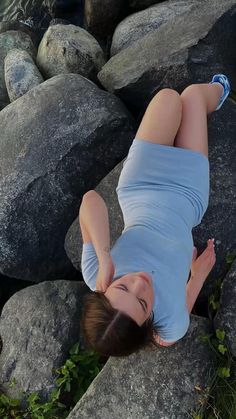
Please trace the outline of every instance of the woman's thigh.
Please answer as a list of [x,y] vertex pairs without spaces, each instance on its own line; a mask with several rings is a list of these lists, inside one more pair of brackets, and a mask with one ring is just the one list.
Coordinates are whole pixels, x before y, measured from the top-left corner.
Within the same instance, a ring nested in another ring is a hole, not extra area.
[[164,88],[157,93],[150,102],[145,112],[135,137],[135,139],[145,140],[151,142],[171,146],[173,146],[175,137],[180,125],[182,116],[182,101],[178,92],[168,88]]
[[208,158],[208,137],[207,114],[206,104],[200,90],[194,84],[185,89],[180,96],[182,101],[182,120],[179,129],[175,138],[174,145],[177,147],[185,148],[200,152]]

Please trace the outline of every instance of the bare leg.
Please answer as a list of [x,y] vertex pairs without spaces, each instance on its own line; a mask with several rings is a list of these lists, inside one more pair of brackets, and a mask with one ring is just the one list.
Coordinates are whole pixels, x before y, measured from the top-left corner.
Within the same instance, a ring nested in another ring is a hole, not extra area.
[[135,137],[137,139],[145,140],[149,142],[156,143],[164,145],[173,146],[175,137],[180,125],[182,116],[182,102],[179,93],[176,91],[168,88],[164,88],[155,95],[150,102],[145,112]]
[[201,84],[194,84],[187,87],[180,96],[182,100],[183,109],[182,110],[182,120],[178,131],[174,141],[174,146],[189,149],[203,153],[208,158],[208,138],[207,115],[214,111],[218,104],[223,91],[223,88],[220,83],[211,84],[207,83],[203,83]]

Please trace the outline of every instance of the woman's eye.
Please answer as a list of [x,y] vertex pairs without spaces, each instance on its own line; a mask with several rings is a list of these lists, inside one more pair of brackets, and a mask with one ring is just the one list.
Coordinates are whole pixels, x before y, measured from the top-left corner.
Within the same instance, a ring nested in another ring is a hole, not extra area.
[[147,303],[143,300],[139,300],[142,301],[145,309],[147,309]]

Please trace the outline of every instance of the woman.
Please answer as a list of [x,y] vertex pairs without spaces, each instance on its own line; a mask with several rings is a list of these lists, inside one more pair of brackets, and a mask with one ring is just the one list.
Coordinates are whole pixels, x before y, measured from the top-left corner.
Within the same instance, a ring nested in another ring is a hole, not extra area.
[[[110,244],[108,212],[104,201],[93,189],[84,195],[80,209],[80,224],[84,243],[83,248],[81,266],[84,280],[94,293],[85,297],[81,325],[86,344],[105,356],[120,356],[127,355],[149,344],[168,346],[173,344],[185,335],[189,326],[189,316],[198,295],[208,275],[216,262],[213,239],[208,241],[205,251],[197,258],[197,252],[193,245],[192,228],[200,224],[208,206],[209,194],[209,172],[207,115],[220,108],[230,92],[230,85],[227,77],[222,74],[216,74],[210,83],[194,84],[187,87],[181,94],[169,88],[162,89],[153,98],[147,108],[123,166],[116,190],[124,219],[124,228],[110,252]],[[190,270],[191,276],[188,282]]]

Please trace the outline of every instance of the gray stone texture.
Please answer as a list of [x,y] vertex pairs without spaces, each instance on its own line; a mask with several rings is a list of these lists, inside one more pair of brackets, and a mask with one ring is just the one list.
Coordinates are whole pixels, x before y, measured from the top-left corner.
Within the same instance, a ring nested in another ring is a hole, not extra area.
[[[182,6],[183,13],[177,16],[174,10],[168,21],[139,39],[109,59],[98,74],[99,81],[106,89],[118,95],[139,114],[143,114],[146,107],[156,92],[165,87],[173,88],[180,92],[190,83],[203,82],[217,72],[225,72],[236,84],[235,65],[236,49],[235,51],[236,36],[235,32],[236,10],[235,0],[227,0],[223,2],[216,0],[209,2],[204,0],[194,1],[191,9],[189,5],[190,1],[185,1],[188,5],[187,10]],[[138,13],[138,21],[141,18]]]
[[142,350],[127,357],[116,358],[110,357],[105,366],[69,415],[67,419],[120,419],[189,419],[191,411],[199,406],[199,391],[196,390],[195,386],[205,389],[209,384],[214,368],[214,357],[210,348],[199,340],[201,334],[209,333],[209,320],[195,316],[191,316],[191,324],[187,335],[176,344],[170,347],[164,347]]
[[87,190],[92,189],[114,168],[127,152],[134,134],[134,119],[120,99],[107,92],[100,89],[92,82],[80,75],[69,74],[54,77],[31,90],[26,94],[5,108],[0,114],[0,122],[2,129],[0,146],[0,272],[6,276],[38,282],[48,279],[58,279],[72,273],[74,268],[66,255],[64,248],[65,236],[71,224],[78,214],[80,203],[83,195]]
[[28,52],[34,58],[36,54],[36,50],[32,41],[29,35],[20,31],[8,31],[6,32],[0,33],[0,110],[4,108],[9,102],[9,99],[7,91],[5,82],[4,67],[4,61],[9,51],[14,48],[18,48]]
[[[1,390],[9,396],[18,398],[24,390],[28,395],[36,390],[42,398],[46,399],[55,387],[55,378],[59,375],[51,369],[60,368],[68,357],[68,352],[74,344],[81,341],[79,322],[83,298],[89,291],[88,287],[83,283],[71,281],[59,280],[46,282],[36,285],[30,286],[16,293],[8,300],[3,309],[0,321],[0,330],[3,346],[0,356],[0,376]],[[13,379],[17,382],[13,388],[9,386]]]
[[58,24],[49,27],[41,41],[38,49],[37,64],[43,75],[48,78],[61,74],[72,73],[77,73],[95,82],[97,81],[97,74],[105,63],[105,59],[103,51],[96,39],[88,32],[82,28],[72,25],[66,25]]
[[44,80],[33,60],[29,54],[25,51],[17,49],[12,49],[8,54],[5,59],[5,79],[8,95],[11,102],[12,102],[22,96],[34,87],[43,82]]
[[214,319],[214,323],[215,329],[220,329],[225,331],[226,335],[225,339],[230,352],[235,358],[236,354],[236,338],[235,334],[236,328],[236,314],[235,310],[236,292],[236,260],[235,260],[226,276],[223,281],[221,291],[220,303],[220,307]]
[[24,32],[30,36],[36,48],[37,48],[38,45],[40,40],[40,35],[38,30],[35,30],[29,26],[23,23],[16,20],[10,20],[8,21],[4,21],[0,22],[0,33],[6,32],[9,31],[19,31]]
[[[111,49],[111,56],[115,55],[124,49],[133,45],[136,41],[140,40],[150,33],[157,29],[162,25],[170,22],[177,18],[177,16],[182,16],[186,13],[191,13],[192,10],[196,9],[196,2],[183,0],[176,0],[172,1],[166,1],[156,4],[153,6],[139,12],[130,14],[117,25],[113,35]],[[167,46],[167,55],[169,50]]]

